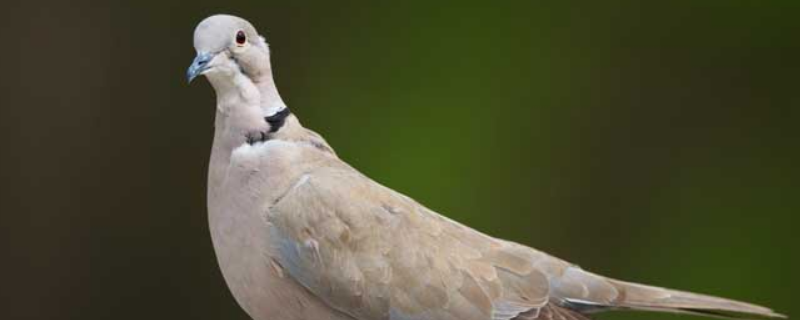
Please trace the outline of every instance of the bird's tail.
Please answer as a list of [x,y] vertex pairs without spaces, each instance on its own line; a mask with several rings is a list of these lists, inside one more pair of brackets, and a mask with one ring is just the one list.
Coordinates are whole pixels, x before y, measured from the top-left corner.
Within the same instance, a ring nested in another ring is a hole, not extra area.
[[609,279],[610,283],[621,293],[612,308],[695,314],[734,319],[755,319],[786,318],[786,316],[777,313],[768,308],[748,303],[711,296],[680,291]]

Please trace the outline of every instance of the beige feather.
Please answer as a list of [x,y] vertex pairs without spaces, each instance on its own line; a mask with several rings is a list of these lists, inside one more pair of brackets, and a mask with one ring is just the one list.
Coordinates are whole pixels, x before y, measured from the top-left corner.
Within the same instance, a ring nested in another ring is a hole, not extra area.
[[438,214],[411,199],[373,181],[339,159],[321,136],[303,127],[282,101],[272,78],[268,46],[250,23],[237,17],[218,15],[204,20],[195,31],[195,47],[199,54],[189,71],[189,79],[203,73],[209,80],[217,93],[215,133],[209,169],[208,204],[211,235],[223,275],[237,301],[252,318],[259,320],[327,319],[390,320],[586,320],[589,312],[619,309],[631,309],[690,313],[734,317],[782,317],[766,308],[741,302],[612,280],[582,270],[576,266],[526,246],[490,237]]

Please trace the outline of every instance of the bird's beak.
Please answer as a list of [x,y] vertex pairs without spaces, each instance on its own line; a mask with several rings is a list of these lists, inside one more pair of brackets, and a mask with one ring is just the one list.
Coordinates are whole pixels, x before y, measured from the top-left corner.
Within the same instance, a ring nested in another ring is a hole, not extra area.
[[187,79],[189,83],[198,76],[203,74],[209,68],[208,63],[213,59],[213,55],[209,53],[205,52],[199,52],[196,57],[190,66],[187,71]]

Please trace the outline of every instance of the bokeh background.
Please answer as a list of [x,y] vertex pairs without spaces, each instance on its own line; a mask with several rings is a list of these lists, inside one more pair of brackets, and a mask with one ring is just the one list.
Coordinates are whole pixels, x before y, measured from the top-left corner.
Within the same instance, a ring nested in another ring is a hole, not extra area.
[[[800,98],[798,94],[800,1],[596,1],[591,3],[539,2],[362,2],[162,0],[117,2],[3,1],[1,17],[0,172],[0,237],[3,248],[0,260],[0,319],[248,319],[231,297],[218,270],[208,234],[205,203],[207,160],[213,132],[214,93],[204,79],[187,86],[184,73],[194,55],[191,38],[194,26],[207,15],[225,12],[245,16],[261,29],[273,49],[273,66],[282,97],[307,126],[323,134],[345,160],[380,182],[409,195],[436,210],[487,233],[530,245],[610,276],[753,301],[798,316],[800,174]],[[690,316],[611,313],[600,319],[678,319]]]

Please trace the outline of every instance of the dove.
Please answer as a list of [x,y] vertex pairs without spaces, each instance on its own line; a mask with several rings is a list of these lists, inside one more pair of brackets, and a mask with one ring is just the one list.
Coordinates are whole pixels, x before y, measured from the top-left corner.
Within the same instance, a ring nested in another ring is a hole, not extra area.
[[639,310],[693,314],[734,318],[777,318],[786,317],[760,305],[607,278],[528,246],[486,235],[437,213],[410,198],[376,182],[341,160],[322,136],[302,126],[279,95],[272,75],[269,45],[249,21],[230,15],[214,15],[203,20],[194,31],[194,45],[197,55],[187,71],[188,82],[201,75],[208,79],[216,94],[215,130],[209,163],[207,201],[211,237],[222,275],[237,303],[255,320],[346,320],[588,320],[593,313],[612,310]]

